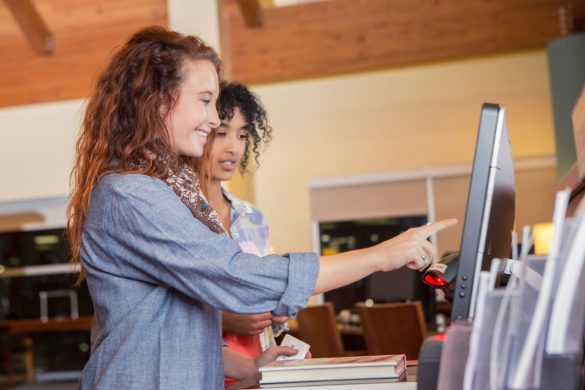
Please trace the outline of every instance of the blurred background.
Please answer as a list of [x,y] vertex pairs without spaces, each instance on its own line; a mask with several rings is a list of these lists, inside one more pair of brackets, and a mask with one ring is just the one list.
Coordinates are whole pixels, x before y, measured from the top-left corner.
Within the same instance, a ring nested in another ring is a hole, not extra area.
[[[412,226],[451,216],[463,219],[480,109],[483,102],[499,103],[507,108],[507,120],[516,168],[516,226],[551,221],[554,194],[577,160],[570,114],[585,81],[585,2],[574,0],[441,1],[357,0],[197,0],[0,0],[0,275],[0,386],[17,386],[26,382],[49,383],[77,378],[88,356],[92,306],[86,289],[71,286],[77,271],[67,264],[68,249],[63,233],[74,147],[85,103],[100,69],[134,31],[148,25],[161,25],[188,34],[197,34],[219,51],[224,62],[224,78],[246,83],[262,98],[275,136],[254,174],[236,178],[228,187],[235,195],[255,203],[265,215],[275,252],[312,251],[327,255],[375,244]],[[416,272],[376,275],[313,300],[312,304],[330,302],[347,350],[367,349],[355,328],[361,325],[355,303],[420,302],[427,332],[444,326],[450,308],[421,284]],[[431,240],[441,255],[458,249],[462,224]],[[300,324],[293,323],[293,332],[301,332]]]

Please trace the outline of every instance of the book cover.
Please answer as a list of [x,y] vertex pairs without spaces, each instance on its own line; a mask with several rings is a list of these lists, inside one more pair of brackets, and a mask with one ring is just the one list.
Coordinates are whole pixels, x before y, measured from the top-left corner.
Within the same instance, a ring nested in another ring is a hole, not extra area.
[[259,369],[263,379],[259,382],[264,385],[278,383],[296,384],[307,382],[343,381],[352,381],[363,380],[372,381],[397,380],[406,370],[406,360],[405,355],[378,355],[376,356],[361,356],[309,359],[286,361],[275,361]]

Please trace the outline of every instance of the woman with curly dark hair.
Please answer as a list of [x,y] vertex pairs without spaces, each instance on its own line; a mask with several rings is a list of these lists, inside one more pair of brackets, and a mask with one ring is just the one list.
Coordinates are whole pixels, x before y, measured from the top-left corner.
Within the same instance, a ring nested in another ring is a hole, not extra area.
[[[268,228],[265,224],[263,215],[256,207],[230,194],[220,183],[230,181],[238,168],[243,175],[249,171],[251,162],[258,166],[260,151],[266,147],[272,136],[272,129],[268,122],[266,113],[259,98],[244,85],[233,82],[221,82],[217,107],[221,124],[215,131],[211,141],[205,145],[203,158],[197,161],[196,168],[203,184],[204,192],[211,206],[218,214],[224,228],[245,252],[264,256],[271,253],[268,237]],[[252,358],[256,358],[274,343],[273,330],[279,331],[289,317],[275,317],[269,312],[248,315],[223,312],[222,317],[223,340],[229,348]],[[235,383],[234,379],[226,377],[225,383],[226,387]]]
[[254,159],[257,165],[261,148],[265,148],[272,138],[272,129],[268,122],[267,114],[258,96],[249,90],[245,85],[234,82],[229,82],[223,81],[220,86],[220,94],[217,105],[219,115],[222,125],[226,122],[231,122],[238,113],[245,122],[246,138],[245,148],[239,164],[239,168],[242,173],[248,172],[250,153],[254,153]]

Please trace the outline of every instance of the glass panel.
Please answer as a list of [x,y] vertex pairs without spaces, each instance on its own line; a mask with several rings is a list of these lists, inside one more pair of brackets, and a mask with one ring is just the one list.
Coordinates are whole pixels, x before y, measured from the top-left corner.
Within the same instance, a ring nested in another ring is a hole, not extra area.
[[0,233],[0,264],[7,268],[18,267],[67,263],[69,258],[69,251],[63,229],[50,229],[46,230],[7,232]]

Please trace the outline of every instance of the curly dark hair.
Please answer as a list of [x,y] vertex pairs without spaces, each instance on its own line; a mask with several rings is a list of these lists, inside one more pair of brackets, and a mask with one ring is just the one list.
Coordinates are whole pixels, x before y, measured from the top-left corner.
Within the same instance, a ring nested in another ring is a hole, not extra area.
[[220,86],[220,94],[217,103],[217,107],[219,116],[222,121],[228,121],[233,118],[235,107],[239,108],[246,122],[246,128],[248,132],[244,153],[240,162],[239,169],[242,174],[246,173],[249,164],[250,152],[254,153],[254,160],[259,167],[259,157],[261,149],[266,147],[272,138],[272,128],[268,123],[266,111],[264,109],[258,96],[249,90],[245,85],[235,82],[231,82],[223,81]]

